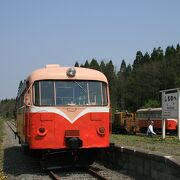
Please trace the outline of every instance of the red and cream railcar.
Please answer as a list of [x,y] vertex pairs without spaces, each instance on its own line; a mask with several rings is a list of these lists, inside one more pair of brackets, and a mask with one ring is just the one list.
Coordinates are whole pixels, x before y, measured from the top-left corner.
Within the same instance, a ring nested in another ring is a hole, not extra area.
[[[154,123],[153,127],[158,130],[158,129],[161,130],[162,128],[162,108],[150,108],[146,109],[138,109],[136,113],[136,119],[138,122],[139,128],[140,130],[144,129],[148,129],[147,128],[149,124],[149,121],[153,121]],[[177,119],[167,119],[166,122],[166,130],[173,131],[175,131],[177,128]]]
[[106,148],[109,147],[110,131],[110,112],[109,114],[110,107],[108,83],[106,77],[100,72],[95,70],[84,68],[74,67],[76,68],[62,67],[58,65],[46,65],[46,67],[32,72],[19,89],[16,108],[17,110],[17,117],[16,121],[17,127],[17,132],[22,146],[27,146],[31,149],[52,150],[81,149],[85,150],[90,149]]

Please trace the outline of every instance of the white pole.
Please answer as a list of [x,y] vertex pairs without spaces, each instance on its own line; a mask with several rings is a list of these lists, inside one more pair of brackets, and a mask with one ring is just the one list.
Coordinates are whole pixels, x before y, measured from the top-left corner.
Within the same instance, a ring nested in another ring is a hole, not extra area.
[[[165,139],[165,135],[166,133],[165,134],[166,126],[165,128],[166,120],[164,118],[164,107],[162,107],[162,134],[162,138]],[[165,99],[165,92],[162,92],[162,106],[164,105]]]
[[177,130],[178,136],[179,141],[180,139],[180,91],[178,88],[178,112],[177,125],[177,129],[178,131]]
[[166,125],[166,120],[164,118],[162,121],[162,138],[165,139],[166,132],[166,128],[165,123]]

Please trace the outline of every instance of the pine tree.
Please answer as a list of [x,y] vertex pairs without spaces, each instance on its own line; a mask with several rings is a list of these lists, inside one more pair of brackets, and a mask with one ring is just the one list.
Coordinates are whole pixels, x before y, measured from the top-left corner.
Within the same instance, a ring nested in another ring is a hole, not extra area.
[[79,64],[76,60],[74,67],[79,67]]
[[116,79],[116,74],[114,66],[112,62],[112,60],[110,60],[107,64],[106,62],[106,67],[105,74],[108,80],[109,84],[110,94],[111,104],[114,109],[116,109],[117,105],[116,94],[117,89],[116,86],[117,88],[116,84],[117,86]]
[[89,65],[89,66],[91,69],[100,70],[99,64],[98,63],[96,59],[92,59]]
[[87,59],[84,65],[85,68],[89,68],[90,66],[88,61]]

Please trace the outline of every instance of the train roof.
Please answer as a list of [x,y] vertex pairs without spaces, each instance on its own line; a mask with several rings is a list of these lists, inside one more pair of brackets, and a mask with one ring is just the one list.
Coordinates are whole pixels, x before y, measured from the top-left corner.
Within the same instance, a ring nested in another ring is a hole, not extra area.
[[144,109],[146,108],[142,109],[138,109],[137,112],[141,112],[150,111],[161,111],[162,110],[161,106],[160,108],[148,108]]
[[[93,80],[102,81],[108,83],[107,79],[105,75],[99,71],[87,68],[75,67],[64,67],[57,65],[52,64],[50,65],[46,65],[46,67],[39,69],[38,69],[34,71],[28,76],[27,80],[31,83],[38,80],[70,80]],[[70,68],[74,68],[76,72],[75,76],[69,76],[68,77],[67,72]]]

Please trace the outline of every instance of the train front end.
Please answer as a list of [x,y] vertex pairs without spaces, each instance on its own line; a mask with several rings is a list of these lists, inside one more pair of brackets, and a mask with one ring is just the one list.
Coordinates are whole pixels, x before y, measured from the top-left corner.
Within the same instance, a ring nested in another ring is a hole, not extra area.
[[53,150],[86,150],[104,148],[109,147],[110,130],[109,97],[108,82],[104,75],[98,71],[82,68],[71,68],[50,66],[36,71],[29,77],[30,84],[33,84],[24,97],[29,100],[26,102],[25,125],[24,123],[25,141],[30,149]]

